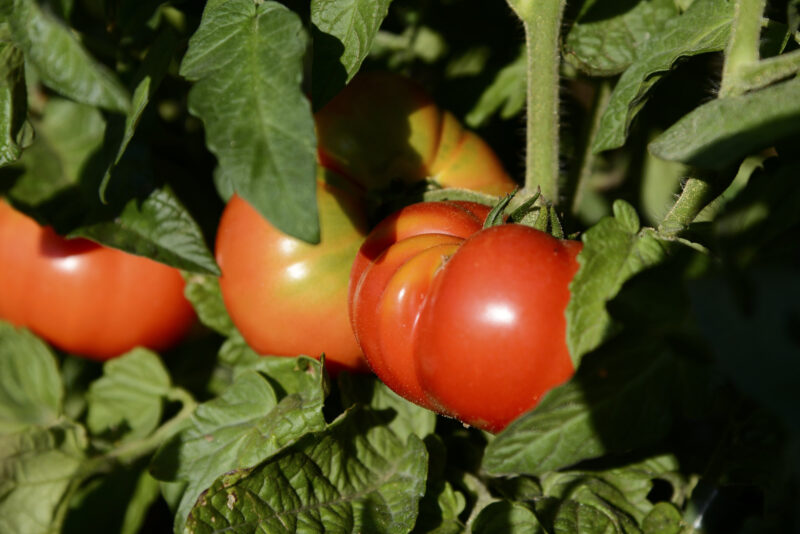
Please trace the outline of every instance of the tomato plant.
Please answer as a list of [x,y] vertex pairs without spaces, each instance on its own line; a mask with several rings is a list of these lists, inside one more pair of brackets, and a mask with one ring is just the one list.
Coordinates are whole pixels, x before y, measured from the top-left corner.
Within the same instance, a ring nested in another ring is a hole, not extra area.
[[565,309],[569,300],[568,286],[578,267],[576,257],[581,248],[580,242],[556,239],[541,231],[514,223],[481,230],[486,207],[467,203],[427,203],[408,206],[383,222],[368,236],[352,272],[351,315],[356,335],[373,370],[389,387],[410,400],[494,433],[504,428],[513,419],[534,407],[545,392],[567,380],[574,373],[566,343]]
[[458,187],[494,194],[509,192],[514,186],[497,157],[477,135],[464,129],[452,115],[439,109],[415,83],[393,74],[372,74],[359,77],[315,115],[319,138],[318,156],[321,166],[318,173],[317,202],[320,216],[321,242],[313,246],[282,232],[258,215],[240,196],[231,199],[221,219],[216,242],[216,256],[222,272],[220,285],[227,309],[244,338],[258,353],[276,355],[325,355],[332,369],[367,370],[361,351],[354,338],[347,317],[347,290],[350,268],[367,229],[365,192],[385,189],[395,182],[411,184],[430,178],[447,187]]
[[30,329],[62,350],[102,361],[118,356],[139,345],[159,351],[171,347],[185,335],[195,319],[193,309],[183,295],[184,281],[179,271],[149,259],[102,246],[83,238],[65,239],[49,227],[42,227],[32,219],[15,210],[5,200],[0,203],[0,318]]

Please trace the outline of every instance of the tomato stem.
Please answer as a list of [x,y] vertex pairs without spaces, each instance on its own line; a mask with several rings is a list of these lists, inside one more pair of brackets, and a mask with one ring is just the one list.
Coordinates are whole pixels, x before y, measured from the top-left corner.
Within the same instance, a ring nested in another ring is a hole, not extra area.
[[759,47],[763,14],[767,0],[738,0],[736,5],[730,40],[725,55],[725,61],[719,96],[726,97],[741,94],[744,90],[740,79],[747,68],[757,63],[760,57]]
[[544,200],[555,205],[559,200],[559,74],[560,61],[559,37],[565,0],[549,0],[545,2],[535,2],[531,0],[507,0],[510,6],[521,20],[525,30],[527,57],[527,124],[525,189],[530,192],[540,188]]
[[674,235],[679,233],[688,226],[714,197],[714,188],[706,177],[700,176],[690,176],[686,182],[680,196],[659,225],[659,232],[666,235]]

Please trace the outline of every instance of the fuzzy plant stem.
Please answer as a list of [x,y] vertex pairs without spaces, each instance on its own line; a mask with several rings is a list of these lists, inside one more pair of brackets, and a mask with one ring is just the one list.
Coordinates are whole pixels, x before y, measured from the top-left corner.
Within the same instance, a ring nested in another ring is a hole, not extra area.
[[527,78],[526,159],[525,190],[530,191],[540,189],[542,197],[549,203],[557,204],[559,197],[559,72],[560,60],[559,39],[565,0],[507,0],[510,6],[522,22],[525,30],[527,58]]

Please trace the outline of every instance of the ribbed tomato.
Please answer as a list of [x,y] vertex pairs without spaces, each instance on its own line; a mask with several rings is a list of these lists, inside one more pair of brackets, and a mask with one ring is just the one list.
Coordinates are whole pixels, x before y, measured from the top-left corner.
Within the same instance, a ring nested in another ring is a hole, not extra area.
[[0,200],[0,319],[28,328],[62,350],[98,360],[105,360],[122,354],[137,346],[160,350],[166,349],[181,339],[194,321],[193,309],[183,295],[184,281],[179,271],[149,259],[102,246],[85,239],[65,239],[49,227],[42,227],[32,219],[13,209],[7,202]]
[[355,332],[372,369],[394,391],[414,402],[495,433],[519,416],[534,407],[545,392],[569,379],[573,370],[565,339],[566,323],[564,313],[570,297],[568,286],[578,267],[576,258],[582,247],[578,241],[561,240],[526,226],[510,224],[481,229],[482,218],[473,215],[473,221],[453,231],[452,219],[469,219],[463,204],[429,203],[406,207],[376,228],[367,238],[352,272],[350,307]]

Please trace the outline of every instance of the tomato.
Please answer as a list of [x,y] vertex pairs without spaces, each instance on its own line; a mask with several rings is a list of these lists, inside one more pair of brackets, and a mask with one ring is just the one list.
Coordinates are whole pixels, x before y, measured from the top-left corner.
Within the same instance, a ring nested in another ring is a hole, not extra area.
[[366,234],[366,219],[363,207],[358,197],[331,183],[332,173],[321,173],[317,193],[322,241],[317,245],[311,245],[285,234],[269,223],[249,204],[239,196],[234,196],[226,207],[219,225],[216,243],[216,258],[221,270],[220,285],[226,307],[234,323],[252,348],[261,354],[276,355],[293,355],[304,354],[316,357],[325,352],[330,369],[367,370],[360,351],[348,323],[346,278],[354,258]]
[[284,234],[262,218],[248,203],[236,195],[228,204],[220,222],[216,244],[217,259],[222,272],[220,281],[223,298],[233,321],[251,347],[261,354],[325,356],[331,370],[368,371],[348,318],[348,284],[351,266],[368,230],[365,199],[367,194],[380,196],[383,189],[396,182],[410,184],[432,177],[445,187],[469,188],[491,194],[509,193],[515,186],[490,148],[478,136],[463,129],[451,114],[441,111],[417,85],[394,74],[361,75],[316,114],[319,167],[317,197],[322,242],[312,246]]
[[98,360],[105,360],[122,354],[137,346],[160,350],[170,347],[182,338],[194,321],[193,309],[183,295],[184,281],[179,271],[149,259],[102,246],[86,239],[64,239],[49,227],[42,227],[32,219],[15,210],[5,201],[0,200],[0,319],[28,328],[62,350]]
[[[381,224],[366,240],[351,275],[351,318],[357,337],[371,367],[388,386],[407,399],[494,433],[537,404],[543,394],[571,377],[573,369],[566,343],[566,322],[564,314],[570,295],[568,286],[578,268],[577,255],[583,246],[577,241],[561,240],[526,226],[511,224],[481,229],[481,216],[473,215],[475,222],[467,224],[463,204],[430,203],[408,206]],[[465,219],[465,224],[453,233],[453,224],[437,226],[448,210],[452,219]]]

